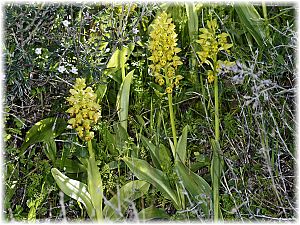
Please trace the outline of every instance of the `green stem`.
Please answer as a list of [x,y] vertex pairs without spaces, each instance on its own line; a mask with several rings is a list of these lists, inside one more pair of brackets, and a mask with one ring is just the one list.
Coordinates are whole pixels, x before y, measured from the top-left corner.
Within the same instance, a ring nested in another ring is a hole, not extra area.
[[[216,62],[217,60],[215,58],[214,63],[214,90],[215,110],[215,139],[216,143],[219,143],[220,137],[220,132],[219,127],[220,123],[219,114],[219,105],[218,80],[216,68]],[[213,193],[214,213],[214,220],[216,223],[219,219],[219,176],[217,179],[213,179],[218,181],[217,182],[213,182]],[[213,153],[213,157],[218,157],[219,159],[219,152],[216,152],[216,148]],[[216,171],[212,172],[215,174],[220,174]]]
[[92,146],[92,143],[90,139],[87,143],[88,145],[88,149],[90,158],[95,158]]
[[267,9],[266,4],[264,0],[262,0],[262,5],[264,19],[266,20],[266,23],[268,19],[267,14]]
[[122,81],[124,81],[126,75],[125,74],[125,67],[123,65],[121,69],[122,75]]
[[219,122],[220,124],[219,113],[219,107],[218,86],[218,78],[215,74],[214,86],[214,90],[215,106],[215,139],[218,143],[220,139]]
[[173,110],[172,97],[172,93],[168,94],[168,95],[169,111],[170,115],[171,129],[172,127],[173,141],[175,150],[176,150],[177,144],[177,138],[175,125],[174,114]]

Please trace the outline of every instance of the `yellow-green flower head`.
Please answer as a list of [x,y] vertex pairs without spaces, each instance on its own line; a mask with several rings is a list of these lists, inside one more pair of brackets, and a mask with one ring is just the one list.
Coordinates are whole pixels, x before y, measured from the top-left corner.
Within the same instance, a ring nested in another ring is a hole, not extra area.
[[[151,51],[151,57],[148,58],[153,62],[149,67],[154,75],[155,77],[155,81],[161,86],[165,84],[172,86],[176,76],[175,72],[178,66],[183,64],[180,58],[176,55],[182,50],[177,47],[177,35],[175,32],[175,26],[172,22],[172,18],[169,18],[166,12],[162,12],[154,21],[152,26],[152,30],[150,34],[149,50]],[[167,93],[169,93],[171,89],[167,88]],[[177,85],[179,82],[177,80]],[[159,76],[156,75],[159,74]]]
[[214,81],[214,77],[213,72],[212,70],[208,70],[207,72],[208,78],[208,82],[211,83]]
[[[230,53],[230,49],[233,45],[227,42],[227,38],[230,35],[226,33],[222,33],[218,34],[218,25],[216,19],[214,19],[210,21],[207,21],[207,25],[206,28],[200,28],[199,30],[201,34],[199,36],[199,40],[196,41],[200,44],[201,51],[197,52],[198,55],[200,59],[201,64],[208,64],[211,68],[212,70],[216,69],[216,72],[218,72],[221,64],[228,64],[228,61],[224,62],[220,60],[217,60],[217,56],[220,51],[227,51],[225,52]],[[208,79],[209,83],[213,82],[214,80],[214,75],[213,71],[209,70],[207,74],[208,74]],[[216,65],[216,68],[214,68],[214,65]]]
[[87,141],[91,140],[94,136],[94,132],[90,131],[92,126],[97,122],[100,117],[101,107],[96,101],[96,95],[91,87],[86,87],[85,78],[77,78],[75,83],[74,88],[70,89],[71,96],[67,98],[67,100],[71,106],[67,111],[70,115],[71,118],[69,119],[68,123],[76,130],[79,137]]
[[115,12],[119,15],[123,14],[122,13],[123,10],[123,13],[127,14],[129,9],[129,15],[131,15],[136,9],[138,5],[135,3],[131,4],[117,4],[114,9],[115,9]]

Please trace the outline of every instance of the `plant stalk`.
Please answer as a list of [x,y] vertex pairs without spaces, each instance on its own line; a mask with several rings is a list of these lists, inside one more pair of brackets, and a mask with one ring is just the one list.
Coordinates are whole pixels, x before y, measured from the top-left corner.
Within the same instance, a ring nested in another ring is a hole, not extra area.
[[218,78],[215,74],[214,86],[214,90],[215,106],[215,139],[218,143],[220,139],[220,134],[219,127],[220,123],[219,114],[219,105],[218,88]]
[[[214,91],[215,111],[215,139],[216,143],[219,143],[220,137],[220,127],[219,108],[219,99],[218,82],[218,78],[216,68],[217,60],[215,56],[214,65]],[[216,180],[215,177],[213,180],[217,182],[213,182],[213,194],[214,214],[214,222],[217,222],[219,219],[219,178],[218,176]],[[216,151],[216,149],[214,149],[213,156],[219,158],[219,152]],[[219,175],[219,171],[213,171],[214,176]]]
[[172,101],[172,93],[168,94],[169,112],[170,114],[170,119],[172,131],[173,137],[174,147],[176,151],[177,145],[177,138],[175,124],[174,115]]
[[92,143],[90,139],[88,142],[87,140],[89,154],[90,158],[95,158],[94,151],[93,153]]

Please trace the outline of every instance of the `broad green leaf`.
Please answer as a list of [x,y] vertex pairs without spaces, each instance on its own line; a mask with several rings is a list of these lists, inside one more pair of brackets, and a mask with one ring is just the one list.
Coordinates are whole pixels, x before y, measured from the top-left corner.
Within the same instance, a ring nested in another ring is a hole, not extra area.
[[133,77],[134,70],[133,70],[127,74],[124,80],[121,85],[120,89],[118,93],[116,107],[118,112],[119,120],[121,124],[126,131],[127,133],[127,127],[128,111],[129,103],[130,87]]
[[[192,52],[199,52],[201,46],[196,43],[196,40],[198,40],[198,17],[197,10],[195,6],[195,3],[191,2],[187,3],[185,3],[185,7],[188,20],[189,41],[192,48]],[[197,71],[197,67],[198,63],[197,61],[196,54],[192,54],[189,58],[190,68],[189,72],[190,74],[190,81],[195,84],[196,90],[200,90],[201,85],[199,85],[199,80]],[[201,77],[202,79],[202,74]]]
[[59,167],[62,170],[67,173],[79,173],[84,172],[86,171],[85,167],[81,163],[77,162],[74,160],[68,159],[64,159],[63,165],[62,163],[62,159],[59,159],[55,161],[55,167]]
[[97,94],[97,98],[100,102],[102,100],[107,90],[107,84],[105,79],[105,82],[100,83],[98,84],[95,92]]
[[132,42],[128,47],[123,46],[120,53],[119,57],[120,61],[120,67],[123,68],[125,67],[125,64],[133,50],[135,46]]
[[112,55],[107,65],[107,68],[118,68],[119,70],[120,66],[119,56],[120,54],[120,49],[119,51],[118,47]]
[[113,74],[112,78],[118,82],[119,82],[118,72],[122,72],[120,73],[123,82],[125,78],[125,64],[133,50],[135,45],[132,43],[127,47],[128,46],[123,46],[119,51],[118,47],[113,54],[107,65],[107,69],[114,69],[111,71]]
[[191,164],[190,167],[191,171],[195,172],[204,167],[208,167],[210,164],[210,162],[195,162]]
[[151,184],[152,184],[163,193],[164,197],[171,200],[176,208],[178,209],[180,205],[176,195],[173,190],[170,186],[170,184],[165,174],[161,171],[152,167],[149,163],[144,160],[142,160],[135,158],[123,158],[124,161],[132,172],[141,180],[144,180]]
[[[95,160],[95,156],[92,154],[87,162],[87,172],[88,176],[87,180],[88,186],[88,190],[90,194],[92,204],[96,212],[97,221],[101,221],[103,219],[102,216],[102,208],[103,192],[102,181],[98,166],[97,165]],[[92,143],[90,140],[88,143],[88,148],[90,149],[89,153],[93,151],[92,147]]]
[[115,68],[120,69],[124,67],[126,62],[128,59],[130,55],[134,48],[134,44],[130,44],[129,47],[123,46],[121,50],[120,50],[117,48],[111,57],[107,65],[107,68]]
[[159,144],[159,146],[155,146],[150,140],[142,135],[141,134],[141,139],[145,147],[146,147],[149,149],[152,160],[156,168],[161,170],[167,164],[171,163],[171,158],[170,154],[168,150],[163,144]]
[[170,217],[165,211],[165,210],[161,208],[157,208],[153,206],[151,206],[142,210],[138,213],[139,219],[143,221],[147,221],[155,219],[169,219]]
[[128,142],[129,137],[127,132],[123,126],[119,123],[115,123],[114,126],[114,130],[116,134],[116,145],[119,151],[119,154],[124,154],[123,149],[125,149],[124,146],[126,146],[126,142]]
[[[103,75],[106,77],[112,78],[113,80],[119,84],[123,83],[122,82],[122,74],[120,69],[114,68],[109,68],[105,70],[104,69]],[[109,94],[108,98],[110,96]]]
[[207,182],[201,177],[190,170],[182,163],[182,162],[178,161],[175,164],[175,169],[177,173],[177,174],[183,183],[183,185],[187,190],[190,194],[193,199],[198,202],[199,201],[203,201],[203,202],[200,206],[207,217],[209,214],[209,204],[211,193],[211,188]]
[[142,135],[141,134],[141,139],[145,147],[149,150],[151,158],[152,158],[152,161],[156,168],[161,169],[161,165],[160,167],[161,162],[159,160],[159,156],[157,155],[156,146],[148,139]]
[[51,171],[52,175],[60,189],[67,195],[72,198],[84,204],[85,207],[90,218],[95,218],[95,212],[91,201],[91,197],[87,189],[87,185],[79,181],[71,179],[63,174],[58,170],[56,168],[52,168]]
[[255,8],[252,4],[237,4],[236,6],[235,4],[235,9],[238,15],[242,25],[252,36],[260,47],[262,47],[268,44],[264,41],[266,40],[266,35],[265,31],[264,21],[259,14]]
[[50,138],[49,140],[45,141],[45,152],[48,158],[54,163],[55,163],[56,159],[56,150],[57,152],[56,144],[54,138]]
[[[194,3],[188,2],[190,3],[185,3],[185,6],[188,19],[188,25],[189,31],[190,43],[192,44],[198,37],[198,17],[196,9]],[[197,49],[194,50],[197,51]],[[197,45],[192,45],[195,46]]]
[[186,157],[187,138],[187,132],[188,126],[185,126],[182,132],[182,134],[179,139],[176,150],[176,154],[175,161],[179,161],[178,160],[182,162],[183,163],[185,163]]
[[182,185],[182,183],[181,185],[178,181],[178,183],[175,183],[177,197],[179,200],[181,209],[185,209],[186,208],[185,203],[185,190]]
[[164,144],[159,144],[159,146],[160,147],[156,148],[156,153],[158,158],[160,162],[161,168],[162,166],[163,165],[169,164],[173,163],[171,161],[171,155],[170,150],[163,145]]
[[106,128],[108,127],[103,127],[103,131],[101,132],[102,136],[105,146],[107,146],[108,149],[111,155],[112,154],[113,156],[117,156],[118,154],[118,152],[116,148],[116,135],[110,133],[108,129]]
[[138,180],[134,181],[132,181],[124,185],[119,191],[119,193],[115,194],[109,201],[104,208],[103,213],[104,216],[106,220],[112,220],[114,221],[122,218],[130,203],[135,200],[139,198],[147,193],[150,186],[147,182]]
[[21,149],[21,154],[31,145],[40,142],[48,141],[51,139],[53,139],[59,135],[64,131],[67,126],[67,124],[65,120],[61,118],[46,118],[36,123],[26,134],[25,141],[22,145],[20,151]]

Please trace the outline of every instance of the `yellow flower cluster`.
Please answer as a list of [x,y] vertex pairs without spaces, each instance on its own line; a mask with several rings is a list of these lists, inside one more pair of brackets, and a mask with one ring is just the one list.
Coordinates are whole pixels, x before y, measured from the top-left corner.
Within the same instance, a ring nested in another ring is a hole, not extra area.
[[127,15],[128,11],[128,9],[130,10],[129,13],[129,15],[133,13],[136,9],[139,6],[135,3],[131,3],[133,4],[119,4],[115,5],[115,9],[117,14],[120,15],[121,15],[123,10],[124,10],[124,14]]
[[150,50],[152,54],[149,58],[153,63],[149,66],[155,78],[155,82],[162,86],[166,83],[166,93],[171,94],[173,90],[174,86],[178,86],[180,80],[184,78],[180,75],[176,75],[176,68],[183,63],[177,55],[181,50],[181,49],[177,47],[177,35],[175,32],[175,26],[172,22],[172,18],[169,18],[166,12],[163,12],[154,20],[152,30],[150,34],[149,50]]
[[[199,36],[199,40],[196,41],[201,45],[201,51],[197,52],[198,55],[200,59],[201,64],[207,63],[212,69],[213,70],[208,70],[207,74],[209,83],[213,82],[215,77],[214,78],[214,74],[221,68],[221,65],[230,66],[234,64],[234,62],[225,61],[217,60],[217,56],[218,52],[223,51],[221,50],[228,52],[226,53],[230,53],[230,48],[234,45],[227,43],[227,37],[230,35],[226,33],[217,34],[218,29],[218,25],[216,19],[209,21],[207,21],[207,28],[201,28],[198,30],[202,33]],[[212,71],[215,70],[215,73]]]
[[90,131],[92,126],[97,122],[100,117],[100,110],[101,110],[100,106],[96,101],[96,95],[91,87],[86,87],[85,79],[81,78],[76,78],[76,82],[74,88],[70,89],[71,96],[67,98],[67,100],[71,106],[67,111],[71,117],[68,122],[78,133],[79,137],[87,141],[91,140],[94,136],[94,132]]

